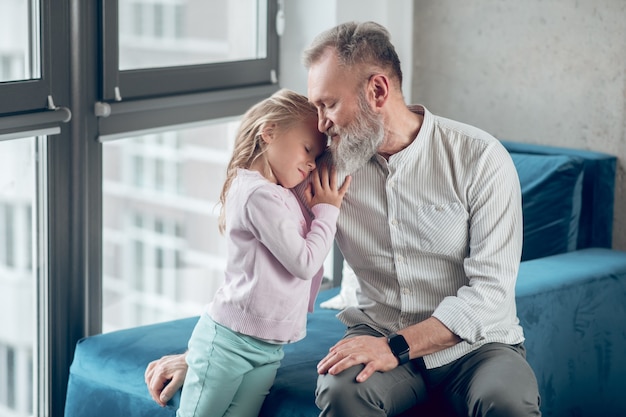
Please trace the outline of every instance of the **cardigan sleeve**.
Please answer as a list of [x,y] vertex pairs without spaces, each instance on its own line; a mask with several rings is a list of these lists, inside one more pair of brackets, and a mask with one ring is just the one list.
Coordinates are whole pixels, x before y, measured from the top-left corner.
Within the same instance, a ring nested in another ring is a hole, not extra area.
[[254,192],[248,199],[246,207],[246,216],[249,228],[255,236],[291,274],[302,279],[310,280],[318,273],[332,247],[336,228],[336,223],[339,213],[339,208],[329,204],[317,204],[310,209],[315,217],[308,228],[294,195],[288,194],[292,201],[288,201],[283,195],[262,186]]

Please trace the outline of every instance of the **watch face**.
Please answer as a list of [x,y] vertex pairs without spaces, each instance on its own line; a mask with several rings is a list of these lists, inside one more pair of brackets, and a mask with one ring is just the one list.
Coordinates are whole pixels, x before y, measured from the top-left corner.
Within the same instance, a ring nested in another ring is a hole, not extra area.
[[409,347],[406,341],[403,336],[399,335],[394,335],[390,337],[388,342],[391,350],[396,356],[409,352]]
[[393,334],[388,337],[388,342],[390,349],[394,355],[398,360],[399,365],[403,365],[409,361],[409,347],[404,337],[397,334]]

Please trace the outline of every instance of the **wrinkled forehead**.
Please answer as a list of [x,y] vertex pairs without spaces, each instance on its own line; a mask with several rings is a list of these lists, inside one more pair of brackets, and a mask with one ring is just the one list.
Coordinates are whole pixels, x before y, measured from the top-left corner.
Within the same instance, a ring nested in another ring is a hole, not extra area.
[[354,68],[349,68],[339,64],[338,59],[334,53],[327,52],[311,65],[308,71],[308,80],[307,84],[308,90],[308,97],[311,102],[315,104],[326,99],[330,96],[334,96],[345,90],[353,88],[356,79],[358,79],[357,70]]

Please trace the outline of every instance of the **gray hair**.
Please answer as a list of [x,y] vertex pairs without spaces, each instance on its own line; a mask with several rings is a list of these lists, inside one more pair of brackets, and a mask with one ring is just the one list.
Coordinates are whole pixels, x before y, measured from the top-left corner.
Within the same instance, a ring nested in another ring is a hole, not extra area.
[[361,23],[355,22],[349,22],[343,23],[323,32],[316,37],[308,48],[304,51],[303,60],[305,67],[309,68],[321,58],[328,49],[334,49],[341,65],[348,67],[352,67],[360,64],[384,71],[392,78],[396,78],[401,87],[402,81],[402,74],[400,61],[393,45],[390,40],[390,35],[387,29],[378,23],[369,21]]

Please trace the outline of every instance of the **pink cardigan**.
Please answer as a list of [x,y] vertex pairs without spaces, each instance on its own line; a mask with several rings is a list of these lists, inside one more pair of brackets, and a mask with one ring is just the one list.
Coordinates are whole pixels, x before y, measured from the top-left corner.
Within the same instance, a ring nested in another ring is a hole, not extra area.
[[226,236],[228,240],[228,255],[224,283],[217,292],[213,301],[208,307],[208,312],[212,319],[234,331],[269,341],[283,343],[294,342],[303,338],[306,333],[307,311],[312,311],[323,275],[323,263],[333,244],[339,208],[329,204],[318,204],[311,208],[315,218],[311,219],[292,191],[270,182],[257,172],[240,169],[230,188],[226,202]]

